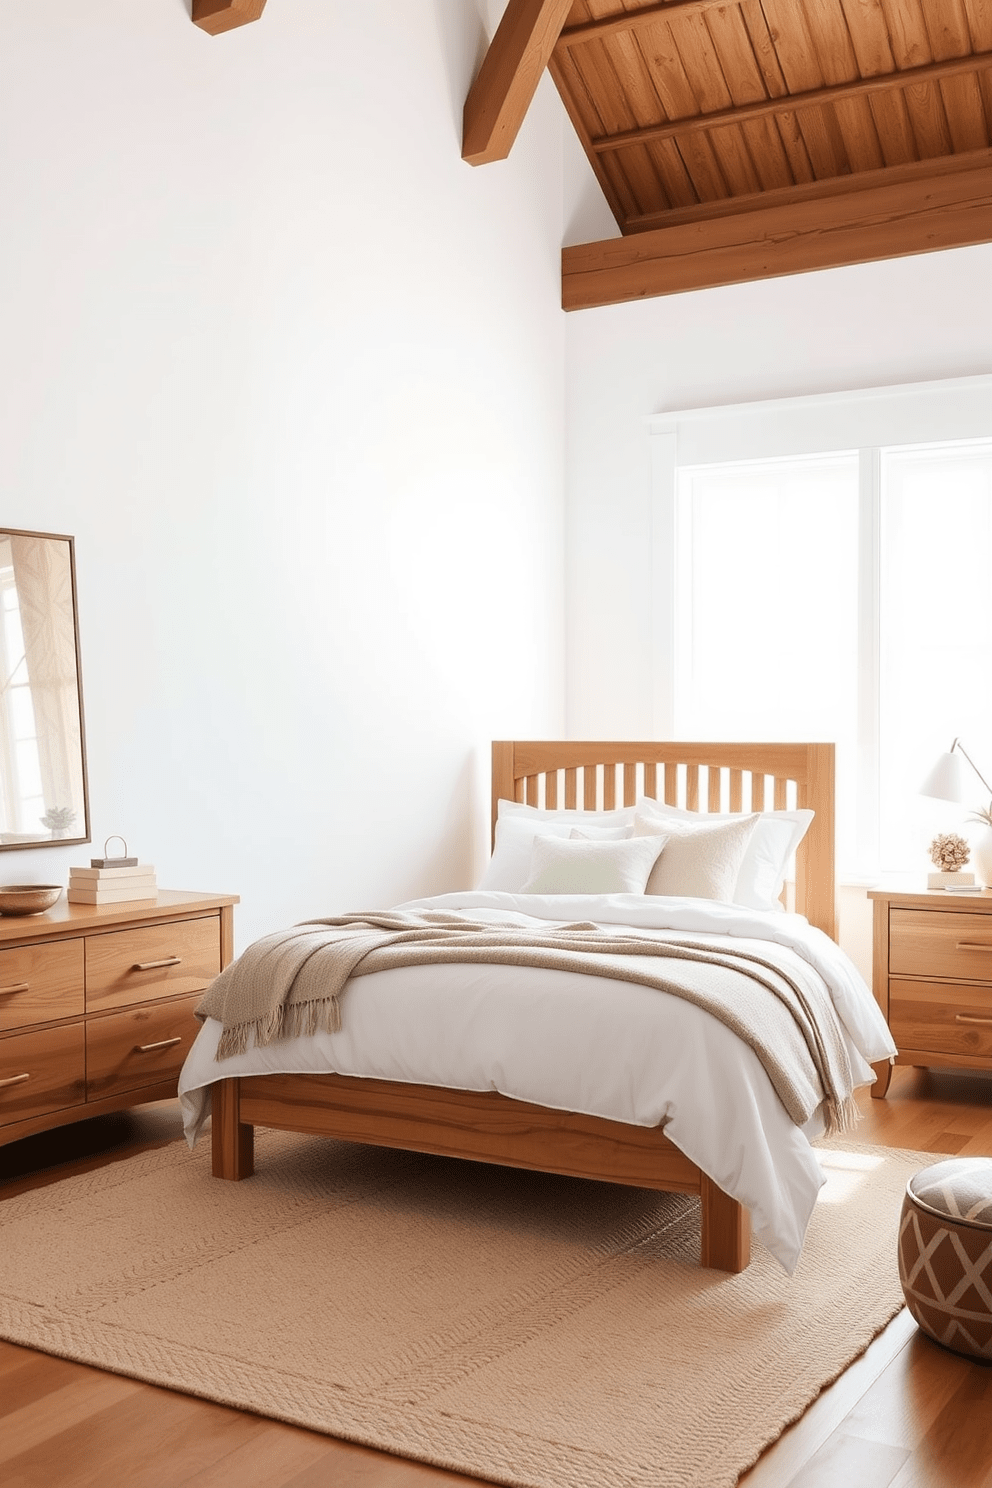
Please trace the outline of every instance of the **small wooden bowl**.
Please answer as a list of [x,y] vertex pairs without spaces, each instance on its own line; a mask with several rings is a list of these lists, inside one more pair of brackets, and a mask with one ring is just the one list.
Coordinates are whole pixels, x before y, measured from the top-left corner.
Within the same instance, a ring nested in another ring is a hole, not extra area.
[[16,916],[42,913],[52,907],[59,899],[63,891],[60,885],[0,885],[0,915]]

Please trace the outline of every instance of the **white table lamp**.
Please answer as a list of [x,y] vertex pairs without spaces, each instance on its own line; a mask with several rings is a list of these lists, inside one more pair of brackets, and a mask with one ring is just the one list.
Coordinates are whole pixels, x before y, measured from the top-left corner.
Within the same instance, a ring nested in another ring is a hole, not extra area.
[[920,793],[927,796],[967,805],[970,796],[961,758],[965,759],[992,798],[992,789],[961,745],[959,739],[955,738],[949,751],[940,755],[920,787]]
[[[992,788],[961,745],[959,739],[954,738],[950,751],[940,755],[920,787],[920,793],[930,797],[966,805],[970,799],[968,782],[961,759],[965,760],[991,797]],[[988,809],[974,813],[971,819],[985,824],[985,829],[972,846],[972,853],[980,881],[992,888],[992,801]],[[931,875],[931,886],[936,886],[932,881],[937,878],[953,879],[953,875]]]

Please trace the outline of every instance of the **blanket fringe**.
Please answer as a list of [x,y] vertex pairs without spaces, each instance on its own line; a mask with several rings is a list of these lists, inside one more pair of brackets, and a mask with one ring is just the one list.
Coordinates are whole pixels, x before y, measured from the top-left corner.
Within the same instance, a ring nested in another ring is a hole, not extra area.
[[267,1016],[225,1028],[219,1041],[215,1058],[219,1061],[247,1053],[251,1047],[260,1048],[280,1040],[311,1036],[319,1032],[334,1033],[340,1031],[341,1019],[338,997],[333,996],[302,1002],[282,1004]]
[[826,1103],[825,1136],[847,1135],[852,1133],[863,1118],[863,1114],[853,1094],[842,1100],[828,1099]]

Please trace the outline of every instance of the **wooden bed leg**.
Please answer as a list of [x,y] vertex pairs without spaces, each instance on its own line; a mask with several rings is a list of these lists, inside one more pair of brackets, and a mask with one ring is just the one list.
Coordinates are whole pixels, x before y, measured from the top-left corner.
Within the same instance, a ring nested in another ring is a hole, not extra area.
[[254,1170],[253,1152],[254,1140],[254,1128],[239,1121],[240,1082],[236,1077],[216,1082],[211,1087],[212,1115],[212,1176],[237,1181],[251,1176]]
[[875,1082],[871,1088],[871,1096],[876,1099],[881,1099],[885,1098],[891,1079],[893,1066],[890,1061],[885,1060],[871,1065],[876,1077]]
[[737,1273],[746,1269],[750,1261],[751,1225],[750,1212],[738,1201],[728,1195],[706,1175],[702,1174],[701,1198],[702,1203],[701,1250],[701,1266]]

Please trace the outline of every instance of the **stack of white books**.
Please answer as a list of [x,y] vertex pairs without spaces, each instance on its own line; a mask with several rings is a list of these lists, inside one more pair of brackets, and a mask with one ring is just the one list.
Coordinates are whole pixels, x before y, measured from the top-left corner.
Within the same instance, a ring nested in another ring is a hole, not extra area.
[[157,899],[156,871],[152,865],[135,864],[130,866],[110,867],[71,867],[67,897],[68,902],[93,905],[112,904]]

